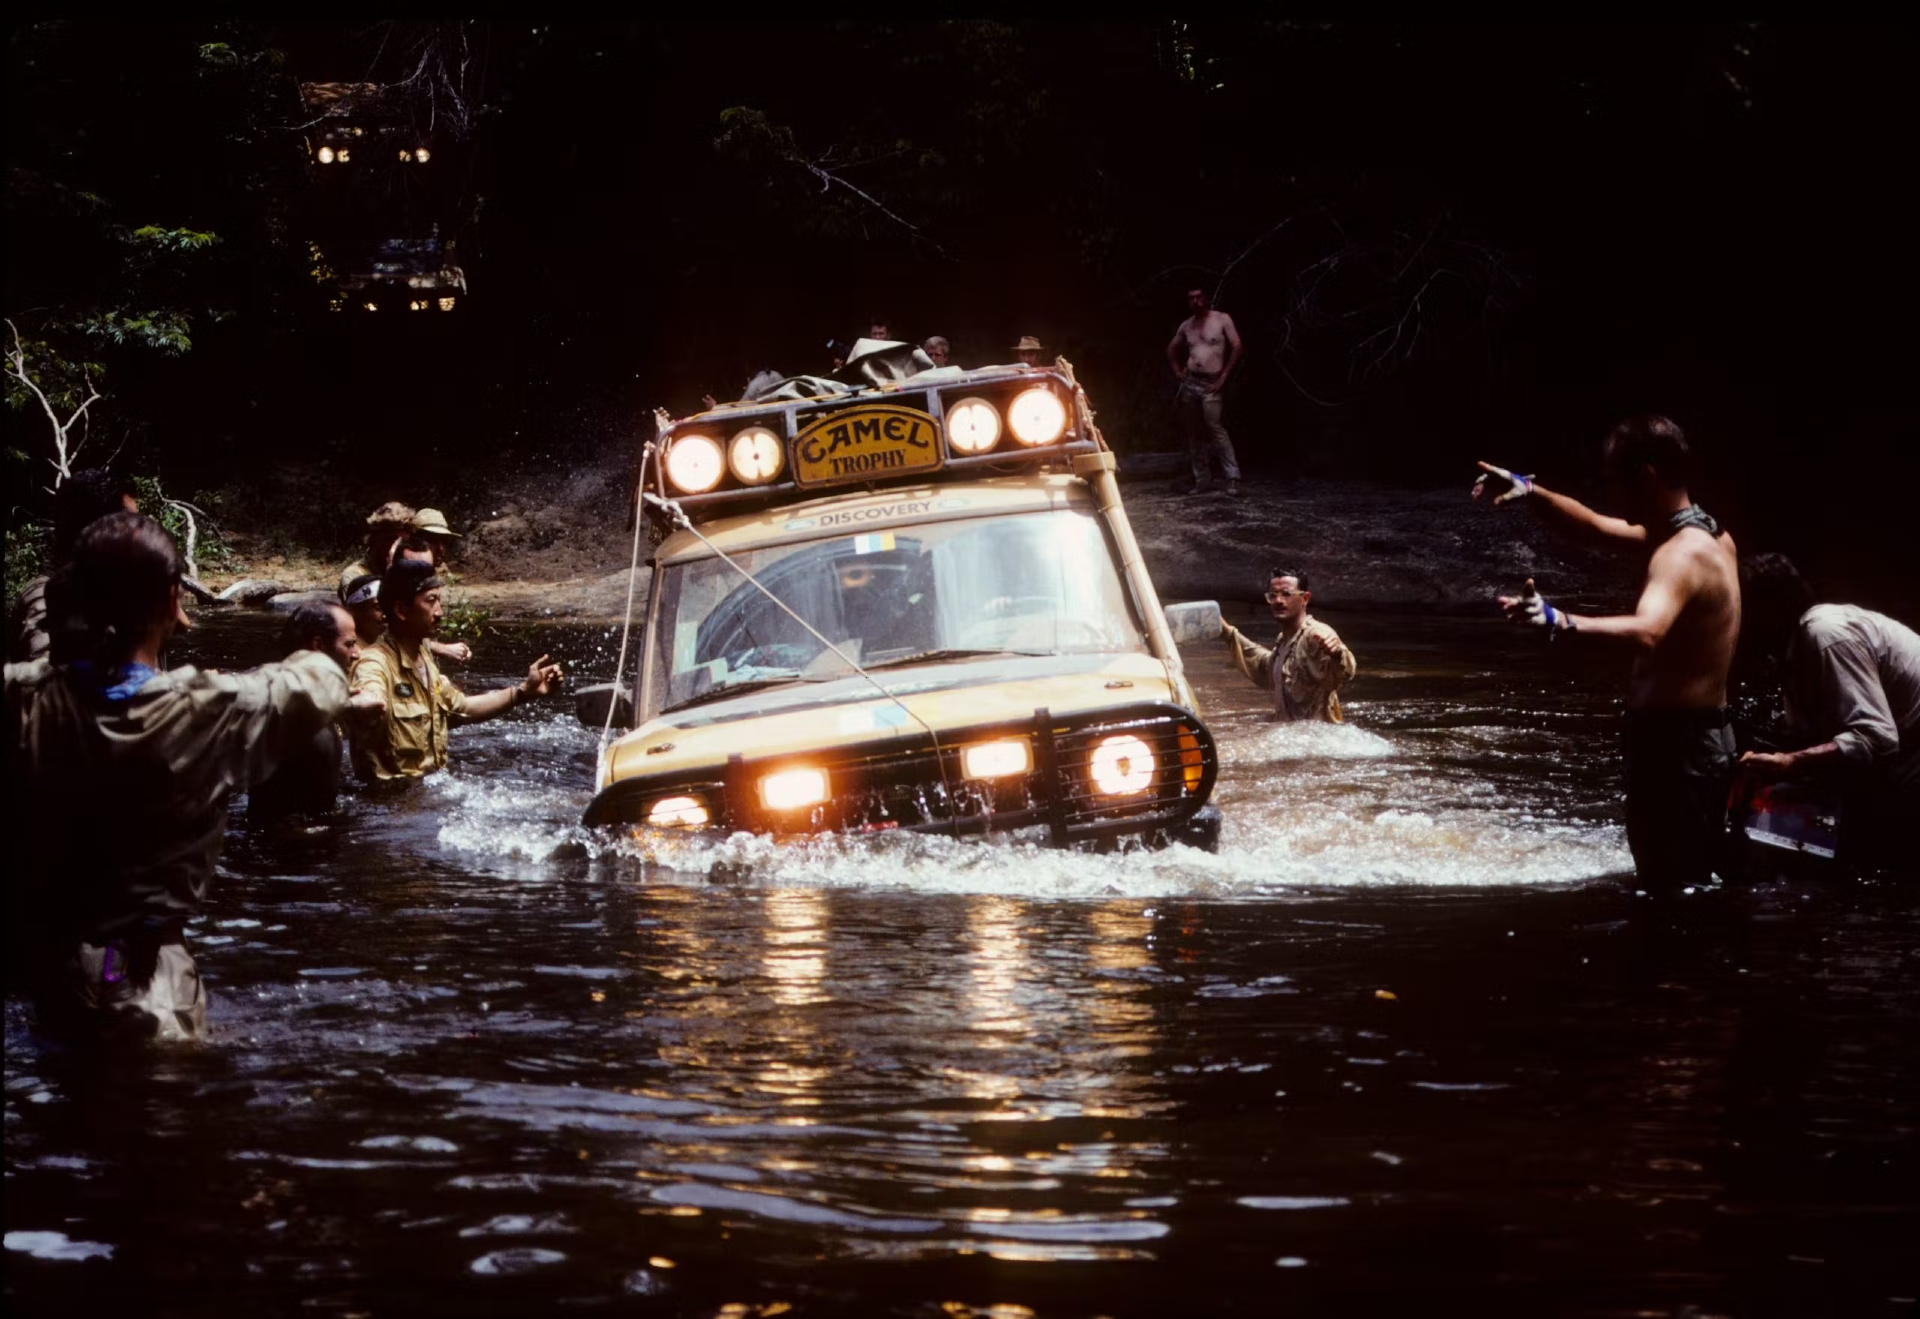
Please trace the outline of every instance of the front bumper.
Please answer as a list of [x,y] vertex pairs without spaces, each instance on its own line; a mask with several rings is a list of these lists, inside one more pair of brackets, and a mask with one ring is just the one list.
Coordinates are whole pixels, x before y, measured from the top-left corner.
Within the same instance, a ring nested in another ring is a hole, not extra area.
[[[1195,714],[1177,705],[1152,701],[1063,718],[1040,709],[1028,720],[947,731],[936,742],[924,732],[816,755],[757,758],[733,756],[720,777],[694,781],[672,776],[636,777],[611,784],[597,795],[583,817],[587,825],[644,825],[653,805],[668,797],[695,796],[708,813],[706,830],[715,832],[862,833],[895,829],[961,835],[1043,826],[1056,847],[1138,834],[1204,842],[1217,832],[1217,812],[1197,820],[1214,787],[1218,766],[1213,738]],[[1152,752],[1154,767],[1144,788],[1130,793],[1103,793],[1093,781],[1094,750],[1111,738],[1136,738]],[[773,812],[763,805],[757,786],[764,776],[804,765],[827,772],[829,798],[801,811]],[[1032,768],[1026,775],[994,780],[965,780],[961,750],[971,744],[1023,737],[1030,745]]]

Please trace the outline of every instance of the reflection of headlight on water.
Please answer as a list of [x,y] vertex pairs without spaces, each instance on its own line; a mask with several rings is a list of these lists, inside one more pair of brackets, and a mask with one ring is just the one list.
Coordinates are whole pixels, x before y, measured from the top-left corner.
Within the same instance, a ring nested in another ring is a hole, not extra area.
[[1120,735],[1105,739],[1094,749],[1089,772],[1097,789],[1106,795],[1127,795],[1144,791],[1151,785],[1157,764],[1154,754],[1144,741],[1132,735]]
[[815,805],[825,801],[828,795],[827,776],[823,770],[812,768],[799,768],[768,775],[760,781],[760,792],[762,801],[768,809],[776,811],[791,811]]
[[648,811],[647,822],[650,826],[668,828],[703,828],[709,821],[709,813],[703,802],[696,797],[682,795],[664,798],[654,803]]
[[1027,445],[1048,444],[1058,439],[1066,428],[1066,411],[1060,400],[1051,390],[1041,387],[1026,390],[1014,399],[1007,412],[1008,426],[1016,440]]

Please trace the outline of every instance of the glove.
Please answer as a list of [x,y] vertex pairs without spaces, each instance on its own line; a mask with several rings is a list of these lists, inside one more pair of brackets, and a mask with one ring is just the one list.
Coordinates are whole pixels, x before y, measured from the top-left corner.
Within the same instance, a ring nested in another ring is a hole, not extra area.
[[1533,625],[1546,628],[1552,631],[1568,630],[1573,626],[1571,616],[1553,606],[1537,592],[1533,579],[1528,579],[1525,593],[1519,601],[1524,619]]
[[1490,488],[1498,488],[1490,483],[1490,478],[1505,485],[1504,491],[1495,495],[1492,500],[1493,506],[1500,506],[1525,497],[1533,492],[1534,478],[1530,475],[1521,475],[1481,460],[1478,465],[1482,470],[1472,489],[1472,497],[1476,500],[1482,499]]

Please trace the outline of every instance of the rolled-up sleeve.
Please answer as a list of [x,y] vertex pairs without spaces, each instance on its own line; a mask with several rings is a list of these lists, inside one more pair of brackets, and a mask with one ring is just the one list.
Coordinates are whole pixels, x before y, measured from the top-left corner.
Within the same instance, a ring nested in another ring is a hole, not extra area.
[[1818,651],[1817,659],[1819,703],[1822,727],[1830,730],[1844,760],[1862,767],[1897,757],[1900,746],[1898,723],[1893,716],[1875,659],[1865,646],[1852,640],[1838,640]]
[[1271,667],[1273,651],[1252,641],[1231,626],[1226,626],[1223,634],[1231,656],[1237,668],[1255,684],[1264,688],[1271,688]]

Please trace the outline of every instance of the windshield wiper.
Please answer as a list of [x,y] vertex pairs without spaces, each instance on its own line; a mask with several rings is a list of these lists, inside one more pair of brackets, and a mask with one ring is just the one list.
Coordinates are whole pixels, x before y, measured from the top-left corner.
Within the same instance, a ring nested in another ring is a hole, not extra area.
[[789,676],[762,678],[727,684],[721,684],[671,705],[661,708],[663,714],[772,687],[813,680],[803,678],[797,673]]
[[1003,648],[945,648],[926,651],[903,657],[864,665],[869,670],[896,667],[912,664],[992,656],[1042,656],[1052,653],[1048,651],[1018,650]]

